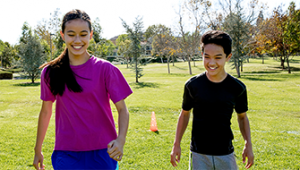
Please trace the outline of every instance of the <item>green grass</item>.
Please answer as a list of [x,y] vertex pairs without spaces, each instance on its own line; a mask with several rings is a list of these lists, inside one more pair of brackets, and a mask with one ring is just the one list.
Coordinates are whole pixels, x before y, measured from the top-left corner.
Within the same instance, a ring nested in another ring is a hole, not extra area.
[[[255,157],[255,164],[252,169],[300,169],[300,70],[300,57],[294,57],[291,66],[293,67],[292,74],[288,74],[286,70],[281,70],[279,62],[269,58],[265,60],[265,64],[261,64],[261,59],[250,59],[250,63],[245,63],[241,79],[247,85],[249,107],[248,116],[250,120],[253,146]],[[120,169],[171,169],[170,155],[175,135],[177,120],[181,107],[183,88],[185,82],[189,77],[187,63],[175,63],[175,67],[171,65],[171,74],[167,74],[167,64],[156,63],[147,65],[144,69],[144,74],[137,85],[133,74],[130,69],[125,69],[126,65],[118,65],[132,88],[134,93],[125,100],[130,112],[130,122],[123,159],[120,163]],[[35,144],[37,120],[41,104],[39,88],[39,83],[33,84],[23,84],[31,80],[0,80],[0,169],[33,169],[32,164],[34,154],[33,149]],[[46,168],[51,170],[51,154],[53,150],[55,131],[54,121],[55,117],[53,114],[43,146]],[[232,120],[232,128],[235,136],[234,143],[239,168],[243,169],[241,153],[243,148],[243,142],[236,119],[235,113]],[[191,121],[181,143],[182,155],[178,169],[188,169],[188,161],[191,126]],[[149,132],[151,111],[155,111],[159,133]],[[202,73],[204,69],[201,62],[196,62],[196,67],[192,67],[194,74]],[[236,76],[235,70],[230,69],[229,63],[226,69],[230,74]],[[116,108],[112,107],[115,118],[117,118]]]

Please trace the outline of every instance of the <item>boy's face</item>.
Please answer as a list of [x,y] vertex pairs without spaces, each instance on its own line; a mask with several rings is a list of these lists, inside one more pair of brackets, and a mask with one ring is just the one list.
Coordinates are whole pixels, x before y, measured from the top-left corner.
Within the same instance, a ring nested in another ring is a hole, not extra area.
[[203,62],[204,66],[207,71],[207,75],[210,80],[214,80],[216,81],[223,80],[227,74],[226,73],[224,67],[226,62],[229,61],[232,55],[233,54],[229,54],[226,58],[226,55],[222,46],[214,44],[208,44],[204,46],[204,50],[202,54],[203,56]]

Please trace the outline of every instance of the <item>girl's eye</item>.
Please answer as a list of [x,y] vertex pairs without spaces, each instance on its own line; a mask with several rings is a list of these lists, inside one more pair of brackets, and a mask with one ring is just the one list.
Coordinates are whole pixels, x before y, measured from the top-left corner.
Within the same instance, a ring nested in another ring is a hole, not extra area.
[[221,57],[217,57],[216,59],[221,59]]
[[80,36],[84,36],[83,37],[87,35],[88,34],[84,34]]
[[73,37],[74,35],[73,34],[69,34],[68,36]]

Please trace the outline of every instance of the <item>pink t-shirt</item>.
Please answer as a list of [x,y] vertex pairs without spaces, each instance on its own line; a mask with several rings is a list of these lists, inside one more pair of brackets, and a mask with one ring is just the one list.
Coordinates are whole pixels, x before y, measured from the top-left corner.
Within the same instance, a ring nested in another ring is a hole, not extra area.
[[132,92],[128,84],[119,69],[107,61],[92,56],[86,63],[76,66],[71,66],[71,68],[75,74],[76,79],[79,85],[83,88],[83,92],[77,93],[69,91],[67,86],[62,96],[58,95],[54,96],[51,92],[44,78],[46,72],[46,68],[43,69],[41,77],[41,99],[44,101],[56,101],[56,115],[55,119],[56,127],[56,137],[54,150],[73,151],[87,151],[107,148],[107,144],[111,141],[117,138],[114,120],[112,114],[110,104],[110,99],[115,103],[129,96]]

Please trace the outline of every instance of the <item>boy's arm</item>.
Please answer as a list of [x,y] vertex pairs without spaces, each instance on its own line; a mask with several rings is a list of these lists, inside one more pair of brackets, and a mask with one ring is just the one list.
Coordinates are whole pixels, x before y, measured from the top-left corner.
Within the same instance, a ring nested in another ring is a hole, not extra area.
[[107,151],[110,157],[115,160],[117,161],[121,161],[123,154],[123,148],[125,143],[127,131],[128,131],[129,117],[129,113],[124,100],[120,100],[120,101],[115,103],[116,108],[118,112],[118,135],[117,139],[112,141],[108,144],[108,148]]
[[42,146],[46,133],[49,123],[52,113],[52,106],[53,102],[51,101],[43,101],[41,110],[39,116],[38,124],[36,141],[35,148],[35,154],[33,164],[36,169],[44,169],[44,167],[43,160],[44,160],[42,152]]
[[242,155],[243,159],[243,162],[244,164],[247,156],[248,160],[248,161],[245,167],[248,169],[249,168],[254,164],[254,156],[252,148],[251,136],[250,131],[250,126],[248,118],[246,112],[242,113],[237,115],[238,122],[241,133],[245,141],[245,144]]
[[181,152],[180,143],[182,139],[184,133],[186,129],[189,122],[190,115],[190,111],[188,111],[182,110],[179,117],[177,125],[176,134],[174,143],[173,148],[171,154],[171,163],[175,168],[177,165],[176,161],[177,162],[179,163],[180,161]]

